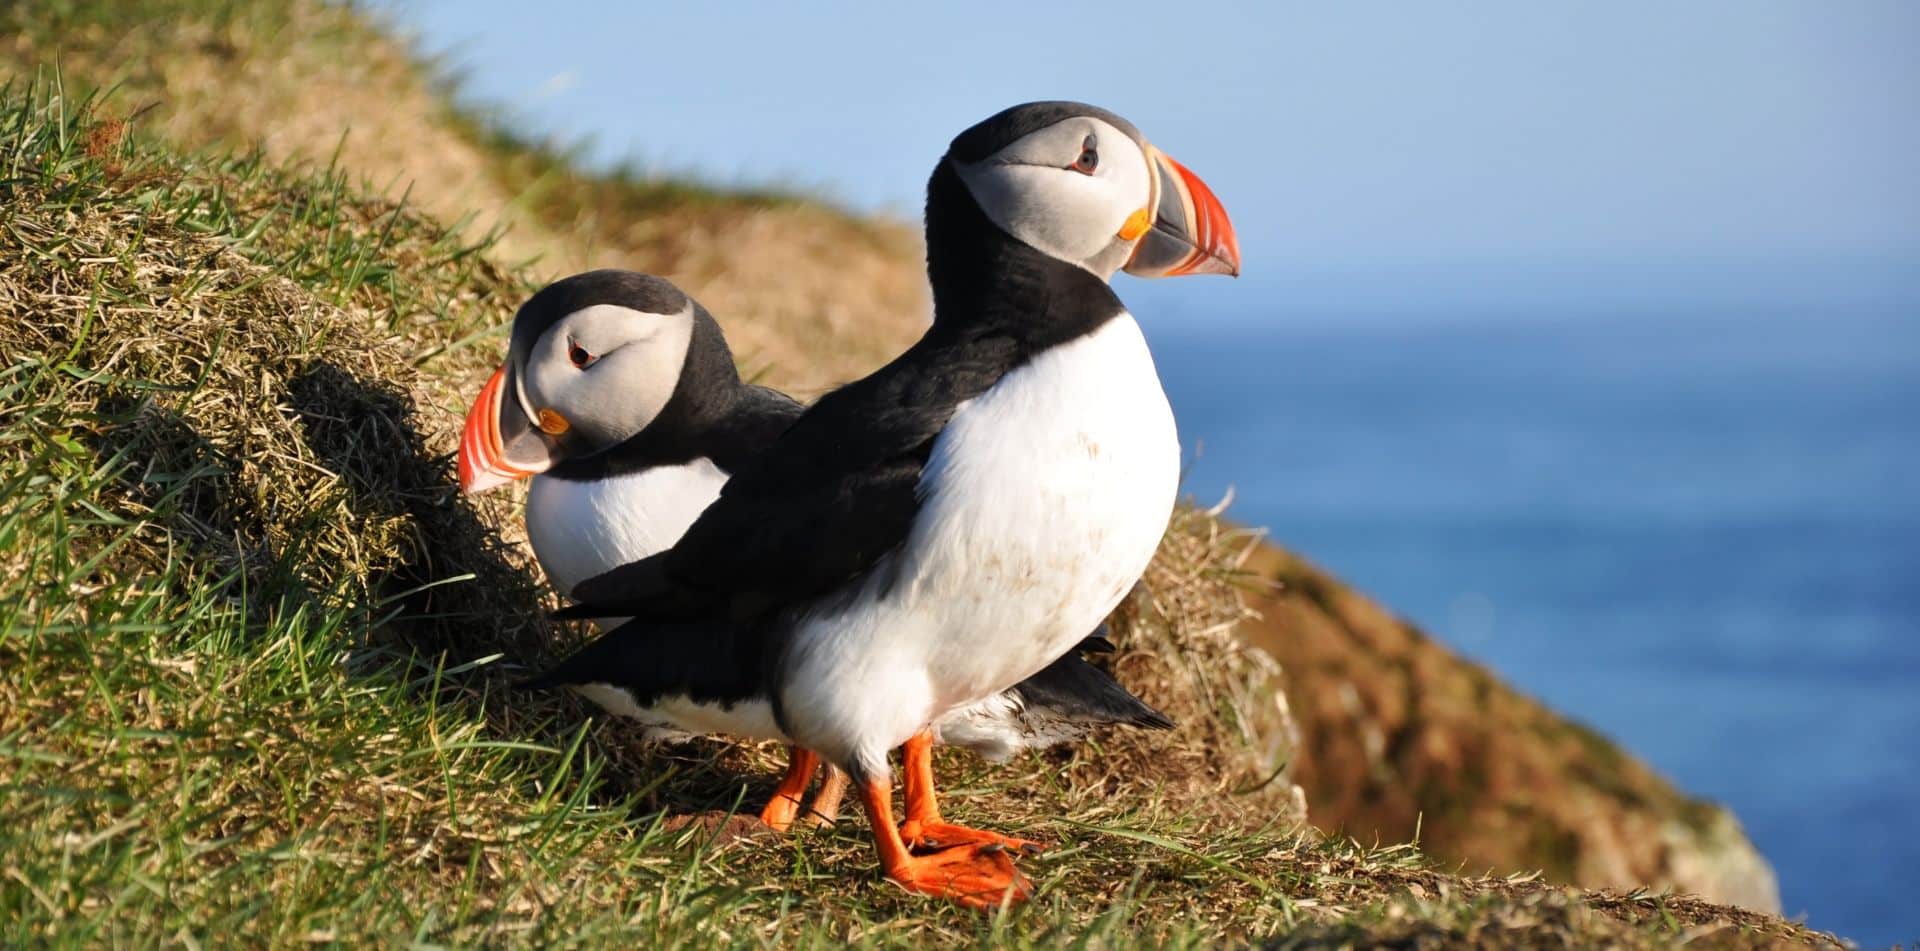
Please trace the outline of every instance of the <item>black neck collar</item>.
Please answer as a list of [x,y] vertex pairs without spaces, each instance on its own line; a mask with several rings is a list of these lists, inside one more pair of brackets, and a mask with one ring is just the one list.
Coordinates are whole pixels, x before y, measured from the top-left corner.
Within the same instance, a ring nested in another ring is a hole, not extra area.
[[593,481],[661,466],[681,465],[705,457],[730,474],[771,443],[800,412],[799,404],[779,392],[742,382],[719,327],[698,305],[686,358],[675,389],[658,416],[640,433],[605,451],[559,463],[544,474],[565,480]]
[[935,309],[934,334],[954,334],[961,338],[1009,337],[1026,357],[1089,333],[1124,312],[1124,306],[1107,282],[1077,265],[1054,258],[1007,234],[986,215],[959,177],[950,160],[942,158],[929,183],[926,222],[928,269]]

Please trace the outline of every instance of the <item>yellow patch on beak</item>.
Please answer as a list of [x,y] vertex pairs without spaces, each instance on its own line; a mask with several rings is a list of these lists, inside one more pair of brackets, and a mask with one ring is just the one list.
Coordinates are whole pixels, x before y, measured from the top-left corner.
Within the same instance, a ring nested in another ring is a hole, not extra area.
[[1139,237],[1147,231],[1152,225],[1152,216],[1148,208],[1143,207],[1132,213],[1126,220],[1117,234],[1120,239],[1130,241]]
[[562,435],[570,429],[570,424],[565,417],[551,409],[541,409],[538,414],[537,424],[539,429],[546,434],[554,436]]

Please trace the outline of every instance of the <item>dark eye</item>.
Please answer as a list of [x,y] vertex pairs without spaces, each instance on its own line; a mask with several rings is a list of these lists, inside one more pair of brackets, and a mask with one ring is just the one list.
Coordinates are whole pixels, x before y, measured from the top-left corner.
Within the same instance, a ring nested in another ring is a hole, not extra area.
[[570,340],[568,354],[570,362],[577,368],[585,369],[593,364],[599,358],[575,342]]
[[1098,155],[1093,136],[1089,135],[1083,143],[1083,150],[1070,168],[1088,175],[1094,174],[1098,166]]

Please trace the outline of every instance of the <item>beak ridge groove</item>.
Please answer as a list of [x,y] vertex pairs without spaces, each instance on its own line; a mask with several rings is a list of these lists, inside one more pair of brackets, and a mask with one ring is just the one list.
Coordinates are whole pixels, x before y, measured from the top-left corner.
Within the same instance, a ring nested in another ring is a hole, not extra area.
[[504,392],[507,379],[507,368],[503,366],[493,373],[479,393],[464,422],[457,458],[458,477],[463,494],[475,495],[532,475],[541,470],[518,466],[508,460],[501,425]]
[[1149,156],[1155,175],[1155,223],[1139,243],[1124,270],[1139,277],[1158,277],[1197,274],[1239,275],[1240,255],[1237,238],[1223,205],[1201,178],[1166,154],[1149,146]]

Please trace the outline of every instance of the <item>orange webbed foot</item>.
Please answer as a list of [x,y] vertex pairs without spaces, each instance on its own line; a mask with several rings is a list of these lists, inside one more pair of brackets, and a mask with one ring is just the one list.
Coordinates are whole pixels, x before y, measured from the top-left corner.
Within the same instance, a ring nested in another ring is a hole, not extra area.
[[900,834],[910,848],[918,852],[936,851],[964,845],[986,845],[997,846],[1013,853],[1029,855],[1041,853],[1047,847],[1044,843],[1009,836],[937,820],[929,821],[909,819],[900,825]]
[[1034,891],[1031,882],[1016,869],[1011,854],[999,844],[976,844],[951,847],[931,854],[912,857],[889,870],[888,877],[909,891],[950,899],[975,909],[991,910],[1004,904],[1017,904],[1028,899]]
[[937,805],[932,768],[932,732],[923,729],[903,744],[906,800],[906,820],[899,825],[899,835],[912,851],[923,852],[963,845],[994,845],[1022,854],[1038,853],[1046,847],[1041,843],[949,823],[942,819]]
[[801,799],[820,762],[818,755],[808,750],[793,745],[789,749],[790,759],[789,768],[759,817],[762,823],[778,832],[787,832],[800,814]]
[[777,832],[788,832],[800,812],[799,798],[776,793],[759,814],[759,819],[764,825]]

